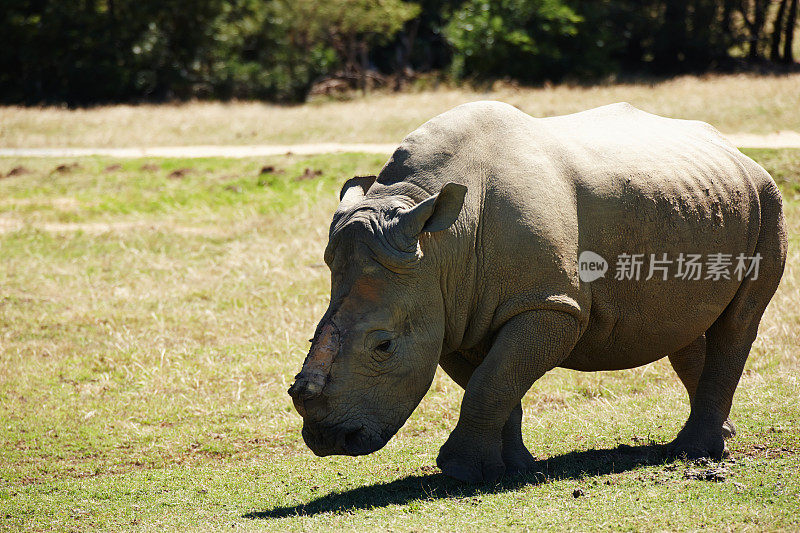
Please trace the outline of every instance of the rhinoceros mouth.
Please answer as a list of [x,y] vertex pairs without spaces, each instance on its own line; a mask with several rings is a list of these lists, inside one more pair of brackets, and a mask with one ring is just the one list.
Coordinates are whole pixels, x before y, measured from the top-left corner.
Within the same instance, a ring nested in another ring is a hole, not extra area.
[[389,439],[368,430],[364,426],[344,428],[324,428],[305,423],[302,433],[304,441],[314,454],[319,456],[340,455],[356,456],[370,454],[382,448]]

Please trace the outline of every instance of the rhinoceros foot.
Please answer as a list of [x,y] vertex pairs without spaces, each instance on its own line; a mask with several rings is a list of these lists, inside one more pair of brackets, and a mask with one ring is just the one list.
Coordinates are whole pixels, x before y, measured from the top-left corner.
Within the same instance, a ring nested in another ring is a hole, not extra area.
[[502,454],[502,459],[505,465],[505,475],[511,475],[524,474],[532,469],[536,463],[536,459],[523,445],[521,448],[507,449],[504,443]]
[[718,460],[728,456],[728,451],[723,436],[723,432],[721,427],[701,427],[691,424],[687,424],[679,433],[675,440],[670,443],[668,448],[671,455],[678,457],[684,457],[688,459],[710,458]]
[[457,480],[469,483],[483,483],[495,481],[505,473],[506,467],[503,461],[501,452],[502,446],[499,440],[476,439],[461,433],[457,427],[440,450],[437,459],[437,464],[444,474]]

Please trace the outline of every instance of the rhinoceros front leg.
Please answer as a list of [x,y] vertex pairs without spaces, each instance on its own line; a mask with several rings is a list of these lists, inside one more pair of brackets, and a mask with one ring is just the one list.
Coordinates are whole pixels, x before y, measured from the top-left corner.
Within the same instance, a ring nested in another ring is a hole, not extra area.
[[[563,361],[577,341],[578,325],[574,317],[563,312],[547,310],[537,310],[523,313],[512,318],[500,330],[486,357],[473,373],[467,384],[457,425],[439,452],[437,464],[445,474],[466,482],[493,482],[507,470],[503,458],[503,428],[524,395],[537,379]],[[521,407],[517,413],[521,422]]]
[[521,428],[523,412],[520,402],[512,410],[508,419],[503,427],[501,434],[502,446],[502,451],[501,456],[505,466],[505,472],[508,474],[517,474],[526,472],[535,464],[536,460],[534,456],[528,450],[523,441]]
[[[523,473],[531,468],[535,463],[535,457],[529,452],[524,443],[522,435],[522,422],[523,410],[520,402],[512,410],[501,431],[501,458],[505,466],[505,472],[509,474]],[[469,380],[477,367],[465,359],[458,351],[442,357],[440,364],[445,371],[457,384],[466,390]]]

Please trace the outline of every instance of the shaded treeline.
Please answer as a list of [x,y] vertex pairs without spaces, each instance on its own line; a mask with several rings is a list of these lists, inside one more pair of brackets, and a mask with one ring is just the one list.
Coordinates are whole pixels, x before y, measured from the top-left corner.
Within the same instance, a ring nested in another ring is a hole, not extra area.
[[3,0],[0,6],[0,101],[11,103],[64,103],[75,105],[103,102],[203,98],[252,98],[288,102],[305,100],[313,84],[328,77],[336,81],[332,87],[366,87],[389,82],[397,89],[416,73],[438,71],[457,79],[486,80],[508,78],[530,83],[568,79],[578,81],[598,79],[617,74],[670,74],[771,64],[794,64],[794,35],[798,20],[798,0],[419,0],[415,3],[392,0]]

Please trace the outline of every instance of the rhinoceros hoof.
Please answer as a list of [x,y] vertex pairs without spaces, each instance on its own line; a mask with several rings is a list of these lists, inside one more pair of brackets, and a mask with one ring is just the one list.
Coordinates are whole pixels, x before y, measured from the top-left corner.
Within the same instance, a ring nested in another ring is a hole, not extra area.
[[718,460],[728,456],[729,454],[722,435],[723,431],[699,431],[686,427],[678,435],[669,445],[668,449],[671,455],[690,459],[709,458]]
[[468,483],[485,483],[494,481],[504,474],[505,466],[501,463],[492,463],[480,461],[476,461],[463,457],[458,457],[442,458],[441,453],[437,459],[437,464],[444,474],[457,480]]
[[456,436],[452,435],[441,448],[437,460],[437,464],[444,474],[463,482],[472,483],[482,483],[495,481],[506,472],[506,467],[503,462],[499,442],[482,446],[473,442],[464,442]]
[[502,455],[502,460],[505,465],[505,474],[510,475],[522,474],[531,470],[534,466],[536,462],[536,458],[523,446],[512,449],[503,448]]

